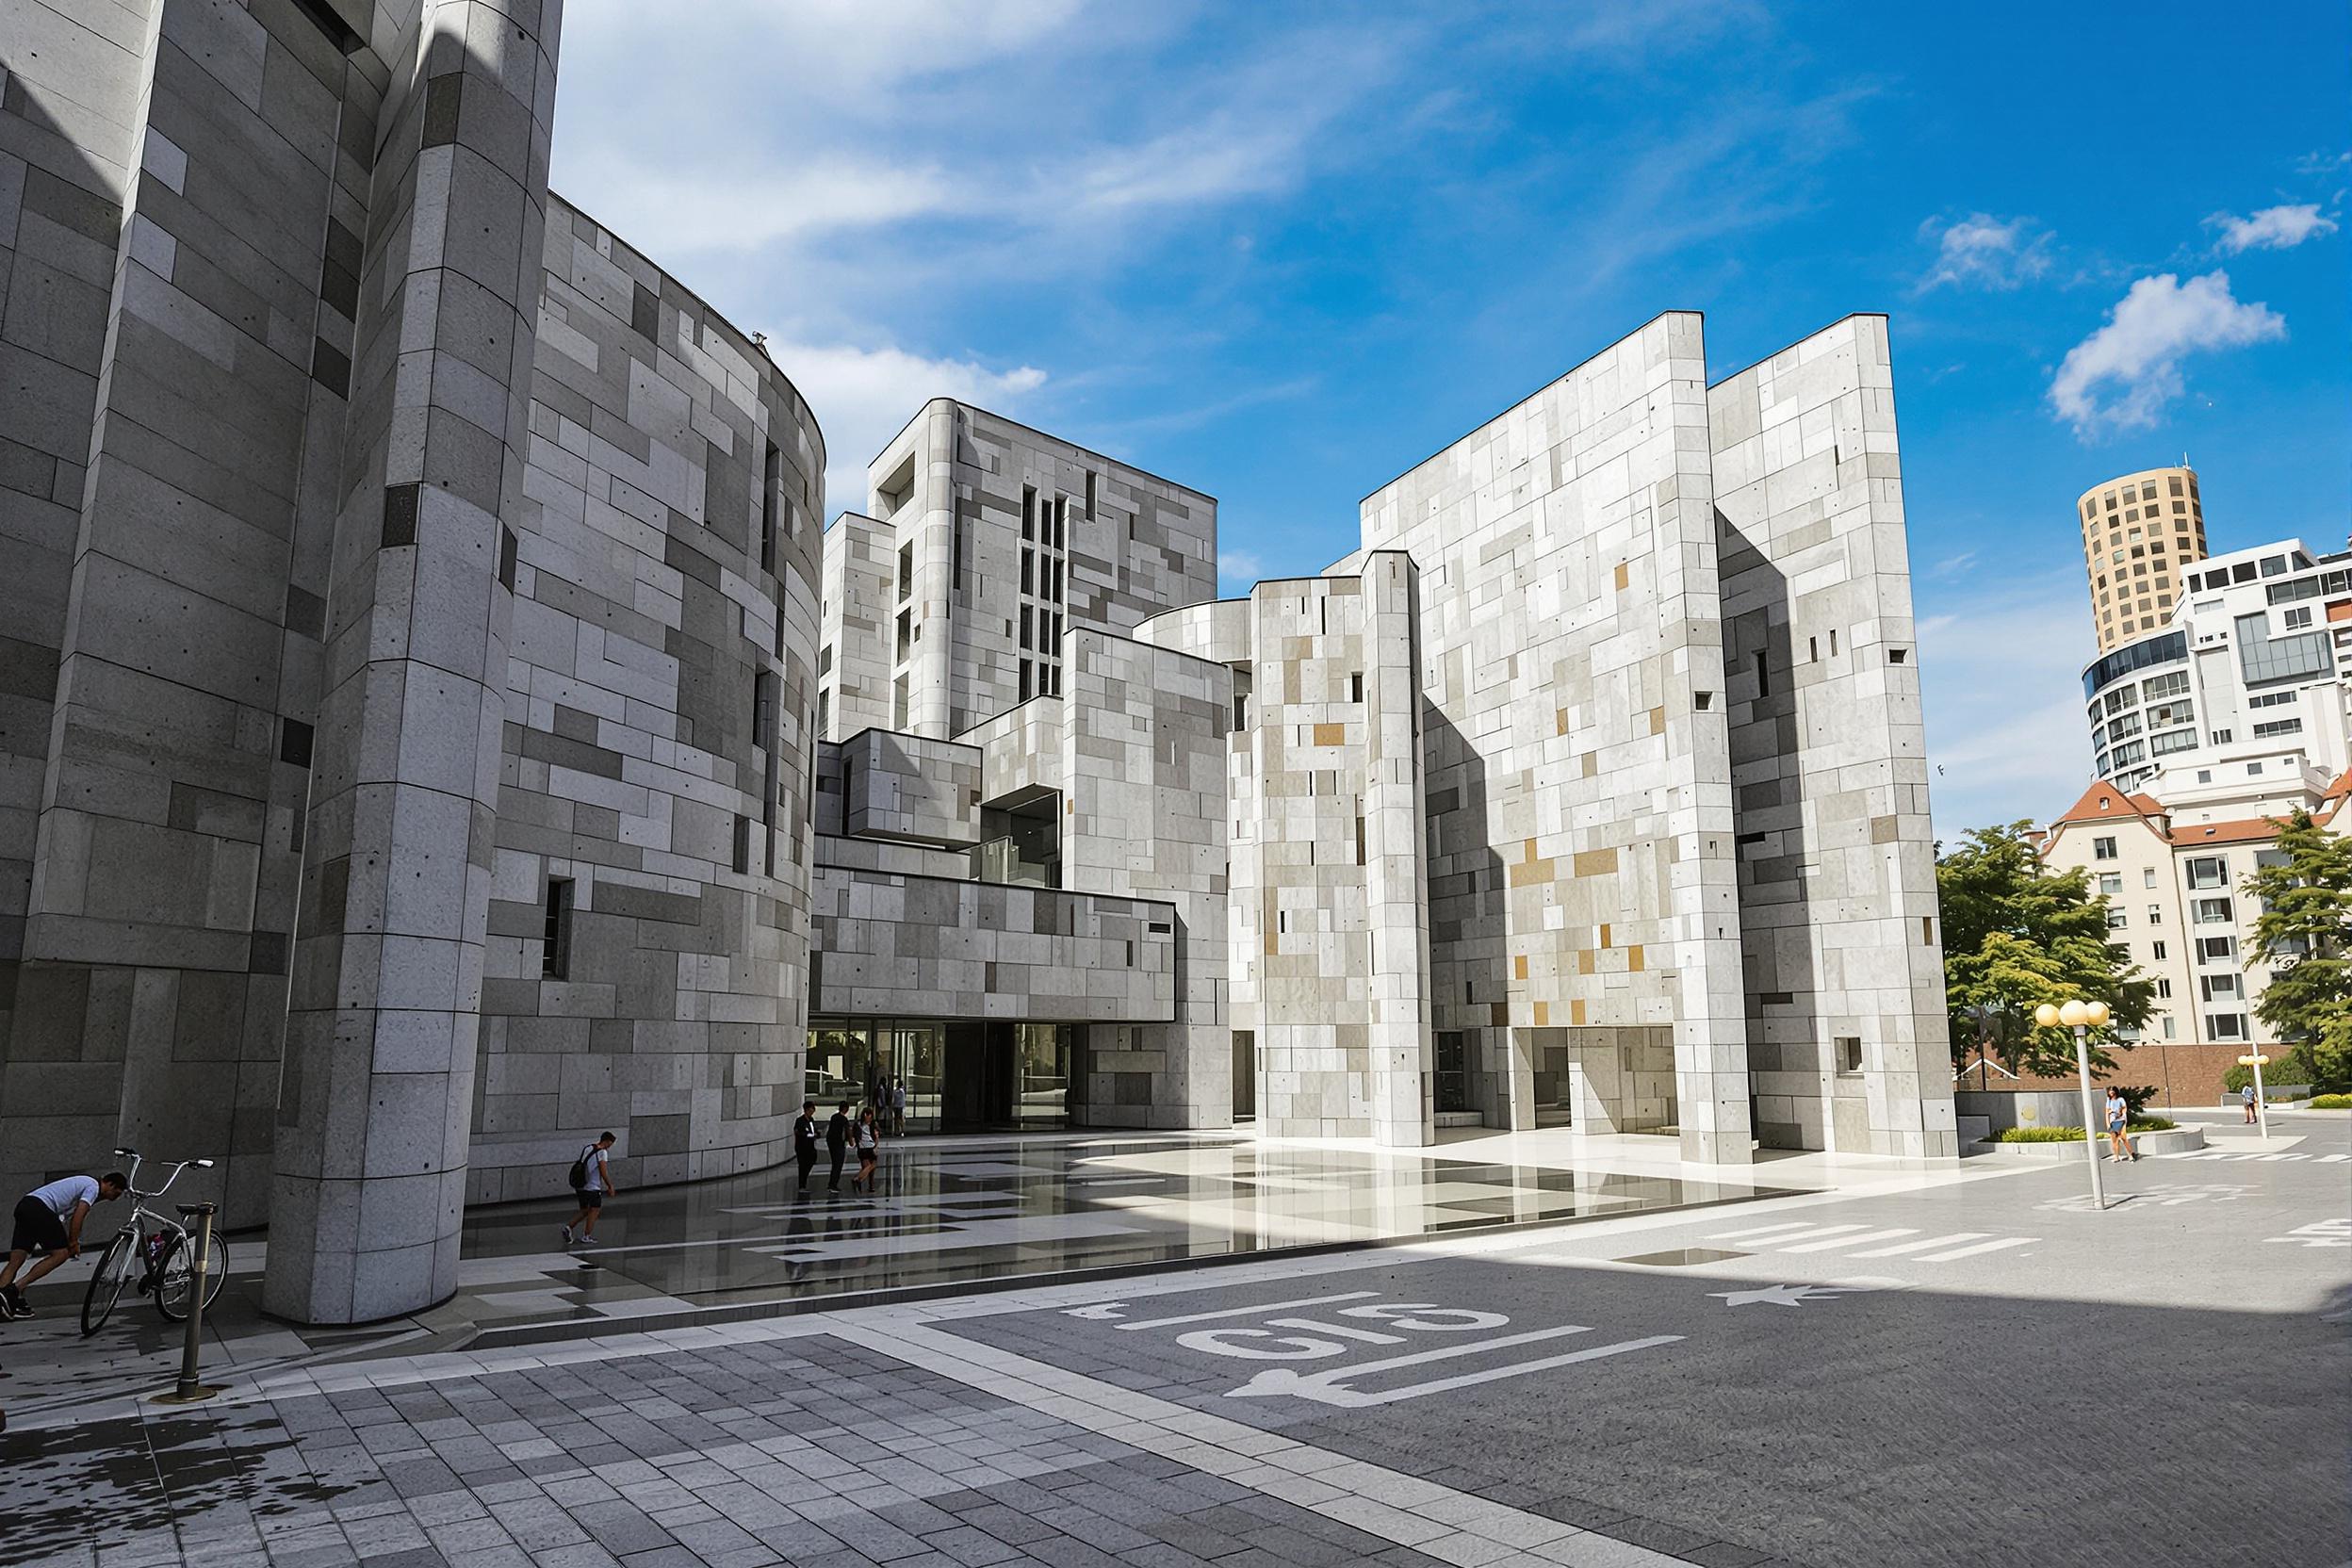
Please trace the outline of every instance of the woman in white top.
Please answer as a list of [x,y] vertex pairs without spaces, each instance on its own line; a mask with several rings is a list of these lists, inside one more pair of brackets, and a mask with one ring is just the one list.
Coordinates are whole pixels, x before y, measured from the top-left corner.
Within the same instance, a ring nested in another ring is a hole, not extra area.
[[880,1137],[876,1109],[869,1104],[861,1110],[854,1131],[858,1165],[852,1185],[854,1191],[873,1192],[878,1166]]

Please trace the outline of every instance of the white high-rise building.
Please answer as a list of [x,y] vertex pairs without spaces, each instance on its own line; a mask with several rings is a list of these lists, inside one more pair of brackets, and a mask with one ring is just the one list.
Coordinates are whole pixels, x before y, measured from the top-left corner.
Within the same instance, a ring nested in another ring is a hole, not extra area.
[[2217,770],[2243,781],[2245,764],[2295,756],[2331,779],[2352,766],[2344,670],[2352,660],[2352,555],[2313,556],[2297,538],[2210,557],[2184,571],[2182,596],[2163,630],[2119,646],[2086,666],[2083,677],[2097,776],[2128,792],[2148,789],[2171,805],[2159,778],[2177,781]]

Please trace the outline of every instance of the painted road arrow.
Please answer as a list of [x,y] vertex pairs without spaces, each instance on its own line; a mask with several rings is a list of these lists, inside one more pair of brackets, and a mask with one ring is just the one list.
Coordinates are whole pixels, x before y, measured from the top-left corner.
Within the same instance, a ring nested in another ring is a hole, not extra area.
[[1592,1361],[1679,1341],[1683,1335],[1651,1336],[1375,1392],[1364,1392],[1348,1385],[1372,1374],[1590,1332],[1588,1326],[1568,1325],[1374,1361],[1307,1375],[1289,1368],[1270,1368],[1256,1375],[1247,1385],[1229,1391],[1227,1397],[1292,1396],[1346,1408],[1370,1407],[1576,1363]]

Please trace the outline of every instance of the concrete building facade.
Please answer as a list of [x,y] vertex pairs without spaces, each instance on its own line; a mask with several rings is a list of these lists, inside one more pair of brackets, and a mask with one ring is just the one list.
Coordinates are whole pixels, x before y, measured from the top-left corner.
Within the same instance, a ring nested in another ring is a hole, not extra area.
[[[1004,1019],[1070,1028],[1066,1110],[1108,1124],[1217,1125],[1246,1116],[1268,1133],[1428,1143],[1440,1119],[1676,1133],[1689,1158],[1744,1164],[1755,1143],[1914,1155],[1955,1152],[1889,358],[1882,318],[1854,317],[1710,388],[1697,316],[1666,315],[1364,499],[1362,548],[1318,577],[1260,582],[1246,600],[1198,601],[1213,572],[1214,503],[1047,439],[960,404],[934,403],[873,465],[874,517],[842,517],[827,536],[824,709],[847,766],[844,841],[820,841],[820,902],[892,897],[857,802],[882,788],[876,746],[913,756],[938,735],[941,684],[954,743],[976,746],[979,788],[923,832],[927,853],[968,859],[970,879],[1171,900],[1177,1015],[1048,1017],[1021,1007],[1084,990],[1058,971],[1024,1004],[1002,956],[974,992],[890,998],[954,1037],[976,996]],[[1079,472],[1090,491],[1184,506],[1186,530],[1127,538],[1129,567],[1086,603],[1055,600],[1052,559]],[[821,934],[819,1013],[888,1075],[882,1020],[835,1019],[834,946]],[[941,937],[896,915],[858,949],[930,958]],[[1178,661],[1073,691],[1073,667],[1134,663],[1138,643]],[[1014,569],[1058,609],[1044,611],[981,595]],[[956,493],[921,505],[924,474],[962,474]],[[996,1065],[985,1099],[1035,1098]],[[884,672],[897,734],[873,738]],[[926,599],[923,561],[962,585]],[[942,514],[967,524],[941,544]]]
[[912,1079],[917,1126],[1230,1127],[1422,1146],[1444,1119],[1675,1134],[1692,1159],[1744,1164],[1755,1142],[1917,1157],[1954,1153],[1943,1020],[1885,322],[1856,316],[1710,386],[1698,316],[1664,315],[1364,499],[1360,548],[1328,571],[1216,600],[1217,502],[1199,492],[970,405],[935,400],[874,460],[859,508],[826,531],[817,417],[757,341],[546,185],[561,30],[558,0],[132,0],[102,10],[25,0],[0,41],[0,1181],[91,1167],[116,1145],[209,1156],[229,1225],[270,1225],[269,1310],[312,1323],[382,1319],[450,1294],[466,1205],[553,1194],[582,1144],[613,1130],[623,1183],[693,1181],[778,1160],[799,1096]]
[[553,0],[339,0],[241,7],[146,0],[100,9],[34,3],[10,17],[0,196],[9,303],[0,332],[1,545],[8,573],[8,809],[0,1159],[11,1180],[100,1161],[114,1144],[220,1158],[213,1189],[233,1224],[270,1223],[270,1308],[298,1320],[358,1322],[449,1295],[466,1201],[557,1190],[579,1140],[618,1131],[638,1180],[683,1179],[773,1161],[801,1081],[823,443],[807,405],[746,337],[545,186],[561,7]]

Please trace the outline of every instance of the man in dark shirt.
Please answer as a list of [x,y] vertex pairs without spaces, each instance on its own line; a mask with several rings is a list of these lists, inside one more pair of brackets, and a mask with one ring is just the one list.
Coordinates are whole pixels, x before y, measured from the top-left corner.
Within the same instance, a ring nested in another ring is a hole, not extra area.
[[826,1125],[825,1139],[831,1164],[828,1191],[838,1192],[841,1170],[851,1133],[850,1102],[844,1101]]
[[805,1197],[808,1178],[818,1157],[818,1130],[814,1115],[815,1101],[806,1100],[801,1114],[792,1124],[792,1136],[798,1170],[797,1191]]

